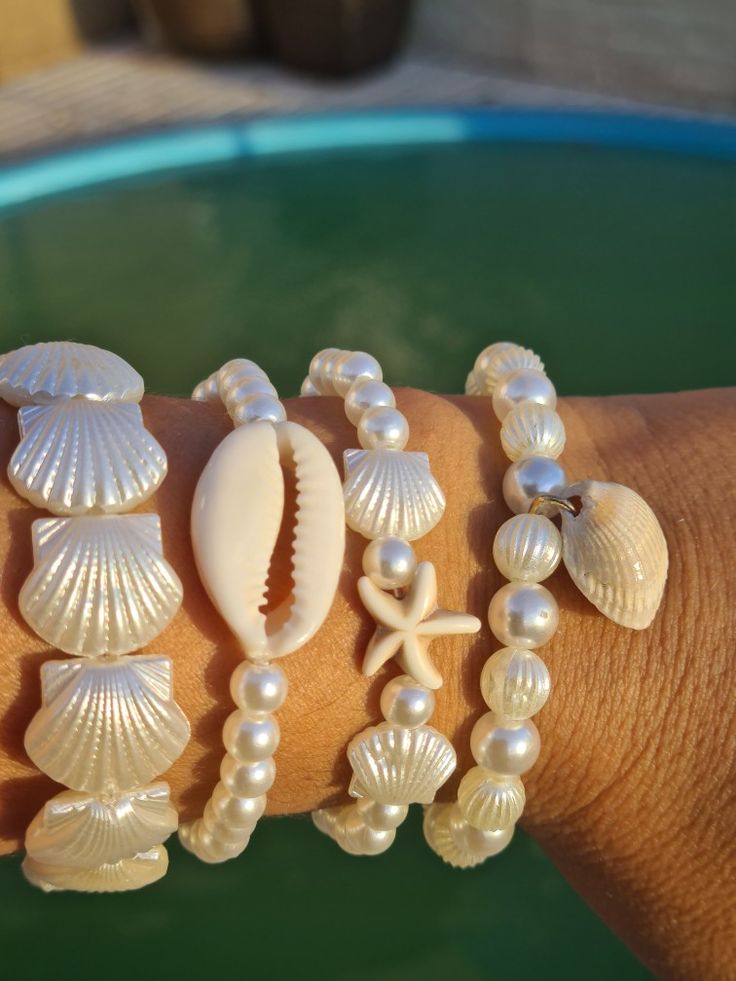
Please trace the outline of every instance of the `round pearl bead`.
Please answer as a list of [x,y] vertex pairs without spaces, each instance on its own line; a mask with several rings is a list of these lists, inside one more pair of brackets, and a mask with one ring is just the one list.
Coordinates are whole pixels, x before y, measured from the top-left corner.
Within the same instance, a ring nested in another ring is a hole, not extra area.
[[343,362],[350,358],[353,352],[344,350],[337,349],[325,358],[321,373],[321,380],[319,384],[320,390],[324,393],[330,395],[336,395],[335,382],[335,378]]
[[562,495],[568,483],[564,469],[553,458],[530,456],[513,463],[506,471],[503,480],[503,496],[508,507],[515,514],[527,513],[535,497],[543,494]]
[[223,743],[228,753],[243,763],[254,763],[264,760],[273,755],[279,744],[280,734],[278,723],[272,716],[254,715],[241,710],[236,710],[228,717],[223,728]]
[[247,397],[245,401],[237,405],[232,414],[233,422],[237,426],[254,422],[267,421],[276,424],[286,421],[286,413],[283,405],[277,398],[267,394],[255,394]]
[[560,562],[562,551],[562,542],[560,532],[550,519],[540,514],[519,514],[507,520],[500,528],[495,537],[493,548],[493,557],[499,571],[506,579],[530,582],[541,582],[550,576],[555,570]]
[[551,687],[548,669],[540,657],[533,652],[522,648],[505,647],[493,654],[486,662],[481,672],[480,685],[482,695],[490,710],[511,719],[525,719],[536,714],[546,703]]
[[494,411],[498,419],[503,422],[507,414],[522,402],[530,401],[555,410],[557,400],[555,388],[552,383],[542,371],[529,368],[519,368],[501,379],[494,391],[492,401]]
[[381,710],[386,720],[396,725],[408,728],[414,728],[425,723],[431,716],[435,707],[435,697],[434,692],[415,681],[408,674],[390,680],[381,692],[380,703]]
[[325,380],[325,370],[328,362],[335,355],[342,353],[338,348],[328,348],[322,350],[315,354],[310,363],[308,376],[312,383],[320,394],[332,394],[331,384],[327,384]]
[[287,679],[279,668],[273,665],[256,665],[244,660],[233,672],[230,682],[230,693],[236,705],[253,713],[270,713],[279,709],[285,700],[288,688]]
[[413,548],[406,540],[394,537],[387,537],[374,540],[364,550],[362,562],[363,571],[379,588],[387,590],[396,589],[408,585],[414,575],[417,563]]
[[535,724],[530,720],[509,720],[490,712],[482,716],[474,725],[470,738],[471,751],[476,762],[487,769],[502,775],[519,775],[530,769],[537,760],[540,750],[540,737]]
[[251,764],[242,763],[233,756],[227,755],[221,767],[221,776],[229,791],[238,797],[247,798],[258,797],[267,793],[273,785],[276,775],[276,768],[272,757]]
[[351,386],[345,396],[344,406],[346,415],[352,424],[357,426],[362,416],[366,410],[380,406],[395,407],[395,397],[390,387],[383,382],[365,377],[359,377]]
[[356,805],[358,812],[368,827],[377,831],[387,831],[397,828],[405,819],[408,813],[408,805],[392,805],[380,804],[368,798],[359,798]]
[[209,800],[205,807],[200,826],[205,828],[215,840],[223,844],[238,845],[247,842],[252,832],[251,827],[237,828],[227,825],[220,821],[216,814],[212,800]]
[[248,377],[256,377],[267,378],[265,371],[258,365],[250,359],[237,358],[231,360],[224,365],[216,375],[222,387],[226,387],[235,383]]
[[490,603],[488,614],[489,624],[494,635],[505,645],[532,649],[543,645],[551,638],[558,626],[559,610],[553,595],[543,586],[539,584],[513,582],[505,585],[495,593]]
[[366,826],[361,837],[361,853],[370,856],[374,856],[385,852],[392,844],[395,837],[395,833],[392,829],[384,830],[377,830]]
[[265,811],[266,803],[265,795],[254,797],[241,797],[230,791],[223,775],[223,770],[228,776],[237,763],[230,757],[225,757],[220,769],[221,781],[216,785],[211,798],[214,812],[218,820],[227,826],[237,828],[253,828]]
[[226,403],[234,408],[240,403],[243,402],[252,395],[268,395],[277,399],[277,391],[273,385],[267,379],[259,377],[249,377],[235,384],[226,386],[223,393]]
[[345,359],[341,359],[336,367],[333,379],[333,385],[337,395],[344,397],[355,381],[360,378],[369,378],[380,382],[383,376],[380,364],[373,356],[365,352],[357,351],[350,353]]
[[309,377],[306,377],[302,383],[300,391],[300,396],[304,397],[317,396],[320,394],[317,388]]
[[474,827],[467,822],[458,806],[454,805],[449,815],[448,824],[449,830],[457,848],[485,858],[491,857],[501,852],[510,842],[514,832],[514,824],[499,830],[483,831]]
[[403,414],[395,408],[387,406],[376,406],[365,411],[358,424],[358,435],[361,446],[366,449],[403,449],[408,441],[409,435],[409,427],[408,422]]

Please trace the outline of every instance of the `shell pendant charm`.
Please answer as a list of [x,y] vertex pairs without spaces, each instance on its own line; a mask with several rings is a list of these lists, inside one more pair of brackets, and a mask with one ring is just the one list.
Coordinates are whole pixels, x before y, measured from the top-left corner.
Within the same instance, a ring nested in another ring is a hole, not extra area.
[[634,490],[615,483],[587,480],[569,486],[564,494],[567,499],[579,498],[582,504],[578,513],[562,508],[562,550],[563,562],[576,585],[598,610],[617,624],[639,630],[647,628],[654,619],[662,598],[668,570],[668,548],[661,527],[652,509]]

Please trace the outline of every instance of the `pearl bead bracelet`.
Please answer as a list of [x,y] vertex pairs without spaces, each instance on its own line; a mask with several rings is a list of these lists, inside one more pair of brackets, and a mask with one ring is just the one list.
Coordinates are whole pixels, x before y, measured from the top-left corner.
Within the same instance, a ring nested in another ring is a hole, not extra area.
[[[236,427],[214,451],[199,480],[193,500],[191,533],[198,573],[210,597],[241,646],[245,660],[234,669],[229,687],[235,708],[224,724],[222,739],[226,751],[217,784],[200,818],[181,827],[178,834],[184,846],[207,863],[221,862],[241,854],[266,806],[266,794],[277,776],[273,757],[281,736],[275,714],[287,695],[287,679],[274,661],[302,647],[317,632],[328,613],[335,594],[344,554],[344,514],[341,483],[331,458],[321,442],[304,427],[286,421],[286,412],[266,374],[250,360],[234,359],[195,388],[193,398],[201,401],[220,397]],[[297,515],[292,544],[292,591],[277,608],[264,611],[270,563],[284,513],[284,467],[294,469],[297,492]]]
[[[507,847],[526,801],[521,776],[535,764],[540,750],[539,734],[531,717],[543,707],[551,690],[548,670],[536,651],[553,637],[559,622],[559,607],[550,591],[540,584],[552,574],[562,559],[573,581],[597,608],[616,623],[641,630],[649,626],[659,607],[667,574],[667,546],[655,514],[636,492],[617,484],[587,481],[571,485],[557,460],[565,445],[565,428],[556,410],[556,393],[536,353],[504,341],[490,346],[479,355],[465,385],[467,395],[491,395],[494,412],[501,422],[501,443],[511,463],[503,479],[503,497],[514,515],[501,526],[494,540],[493,557],[499,572],[510,581],[491,598],[488,615],[491,630],[504,647],[488,658],[480,677],[481,694],[490,710],[476,722],[469,741],[476,765],[463,776],[455,804],[433,804],[425,811],[424,832],[429,845],[446,862],[457,867],[472,867]],[[550,518],[559,513],[562,523],[561,532]]]
[[156,514],[125,514],[150,497],[165,478],[167,466],[164,450],[144,427],[139,404],[143,394],[143,379],[119,356],[92,346],[65,341],[26,346],[0,359],[0,397],[18,409],[21,440],[7,467],[11,484],[21,496],[56,516],[35,521],[32,527],[34,568],[20,591],[20,611],[30,627],[46,642],[75,657],[47,662],[41,668],[42,705],[25,732],[25,749],[39,770],[69,788],[49,800],[27,828],[23,870],[29,881],[46,891],[65,890],[107,892],[136,889],[162,878],[169,864],[163,841],[177,829],[177,814],[169,800],[168,784],[151,780],[177,760],[189,738],[189,725],[172,695],[172,661],[166,656],[132,653],[152,641],[174,617],[182,600],[181,582],[163,557],[160,522]]
[[349,791],[357,803],[319,810],[312,815],[315,825],[351,854],[378,855],[390,847],[411,803],[429,804],[456,767],[456,755],[450,743],[441,733],[426,724],[434,711],[434,690],[440,687],[443,679],[429,658],[428,648],[433,636],[478,632],[481,623],[474,616],[437,609],[436,571],[430,561],[417,564],[411,542],[429,532],[440,520],[445,510],[445,498],[431,473],[426,454],[405,451],[410,429],[404,415],[396,409],[393,391],[383,382],[380,364],[369,354],[328,349],[314,356],[301,395],[338,395],[344,397],[346,416],[356,425],[361,448],[345,451],[345,518],[350,528],[370,540],[363,557],[364,576],[358,581],[358,595],[378,625],[363,660],[363,673],[370,677],[394,656],[406,673],[389,681],[381,693],[380,705],[385,721],[358,734],[347,748],[353,775]]

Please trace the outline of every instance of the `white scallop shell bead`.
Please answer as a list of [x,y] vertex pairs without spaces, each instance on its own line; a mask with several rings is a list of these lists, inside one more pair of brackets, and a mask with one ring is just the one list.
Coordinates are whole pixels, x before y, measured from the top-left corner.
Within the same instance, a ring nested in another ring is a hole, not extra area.
[[182,586],[174,571],[163,557],[159,516],[152,514],[40,519],[34,522],[32,528],[34,568],[21,589],[19,600],[21,614],[34,631],[50,644],[68,653],[88,656],[125,654],[140,648],[154,639],[172,620],[182,602]]
[[441,733],[431,727],[422,725],[412,730],[386,722],[363,731],[350,742],[347,755],[354,772],[349,791],[353,797],[368,797],[381,804],[431,803],[437,791],[446,781],[455,769],[456,757],[453,747]]
[[445,509],[445,497],[430,470],[428,456],[424,453],[393,450],[365,450],[351,449],[344,452],[345,478],[344,489],[345,519],[351,529],[370,539],[394,537],[412,541],[428,533],[441,519]]
[[60,866],[39,862],[28,856],[24,860],[21,867],[26,879],[32,884],[47,892],[68,890],[81,892],[102,893],[136,890],[156,882],[166,874],[168,867],[168,855],[164,845],[158,845],[143,853],[109,864],[105,864],[90,868]]
[[524,786],[518,776],[505,777],[492,773],[479,765],[469,770],[463,778],[458,789],[458,803],[461,811],[468,823],[482,831],[496,831],[513,826],[521,815],[525,802]]
[[[303,427],[289,422],[275,426],[262,422],[235,429],[217,447],[201,475],[193,499],[191,533],[199,575],[213,603],[252,660],[268,660],[284,656],[307,642],[320,627],[332,604],[342,564],[345,531],[340,480],[329,453],[319,439]],[[279,533],[284,509],[284,478],[280,460],[294,467],[297,493],[297,508],[292,549],[293,592],[274,610],[263,612],[271,559]]]
[[[539,357],[533,351],[508,342],[500,342],[496,347],[495,351],[487,356],[483,367],[480,373],[476,367],[476,375],[483,388],[485,394],[493,396],[496,388],[504,377],[519,369],[530,369],[544,372],[544,365]],[[479,358],[483,357],[484,352],[480,353]]]
[[472,731],[470,743],[473,756],[477,764],[495,773],[506,775],[521,775],[531,768],[537,761],[540,750],[540,738],[536,726],[530,719],[522,720],[511,720],[490,711],[476,721]]
[[82,398],[97,401],[139,402],[144,392],[143,379],[128,363],[112,352],[90,345],[67,341],[54,341],[29,345],[7,354],[0,361],[0,398],[15,406],[23,406],[31,403],[44,404],[60,399]]
[[636,629],[644,629],[650,625],[656,614],[663,594],[668,568],[668,553],[666,540],[654,512],[636,492],[619,484],[594,481],[583,481],[568,488],[565,496],[571,499],[580,498],[582,505],[577,515],[562,510],[563,561],[571,577],[583,594],[605,615],[618,624]]
[[26,406],[18,411],[22,438],[8,465],[8,477],[17,492],[36,506],[60,514],[76,515],[91,512],[115,513],[130,510],[150,497],[164,479],[167,471],[166,456],[161,446],[145,428],[140,407],[132,403],[103,403],[80,399],[58,401],[50,405]]
[[26,832],[25,845],[27,854],[37,862],[83,869],[116,862],[136,855],[164,842],[178,827],[177,813],[170,803],[168,784],[158,783],[125,792],[117,796],[100,798],[75,791],[65,791],[50,799],[32,821]]
[[332,381],[335,392],[338,396],[345,397],[348,391],[356,380],[360,378],[371,379],[380,382],[383,376],[380,364],[373,356],[365,352],[355,351],[350,353],[347,357],[339,360],[336,365]]
[[531,456],[522,458],[509,466],[504,475],[502,487],[504,499],[510,510],[515,514],[527,513],[536,497],[545,494],[560,496],[566,491],[567,479],[564,469],[554,460],[548,457]]
[[558,566],[562,553],[562,543],[560,532],[550,519],[540,514],[519,514],[509,519],[502,524],[495,537],[493,548],[493,558],[500,573],[507,579],[531,582],[541,582],[550,576]]
[[492,598],[489,607],[488,620],[492,631],[499,641],[505,645],[532,649],[543,645],[552,637],[557,628],[559,620],[559,609],[553,594],[542,585],[534,583],[510,582],[498,590]]
[[566,437],[564,425],[558,413],[551,408],[533,401],[526,401],[515,406],[504,418],[500,434],[502,445],[505,453],[512,462],[531,456],[547,457],[555,459],[564,451]]
[[37,767],[58,782],[76,790],[98,793],[110,792],[110,788],[125,790],[145,784],[168,768],[180,755],[189,739],[189,723],[173,699],[171,686],[172,664],[167,656],[137,655],[110,659],[78,659],[46,662],[41,666],[42,706],[33,718],[25,734],[25,751]]
[[498,419],[503,422],[507,415],[517,406],[528,402],[542,405],[554,410],[557,400],[555,388],[552,383],[542,371],[526,368],[521,368],[506,375],[499,381],[494,390],[492,403],[494,411]]
[[491,710],[510,719],[526,719],[539,712],[548,699],[551,685],[548,669],[542,660],[532,651],[516,647],[505,647],[493,654],[486,662],[481,672],[480,685],[482,696]]
[[353,425],[358,425],[363,414],[369,409],[381,406],[395,407],[395,397],[390,387],[381,381],[366,377],[359,377],[350,387],[345,395],[344,408],[347,417]]

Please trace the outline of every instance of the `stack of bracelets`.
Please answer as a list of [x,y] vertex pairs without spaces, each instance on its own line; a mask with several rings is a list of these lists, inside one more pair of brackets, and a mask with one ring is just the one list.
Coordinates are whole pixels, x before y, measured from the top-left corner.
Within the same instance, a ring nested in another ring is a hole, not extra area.
[[[196,387],[193,399],[220,400],[236,427],[215,450],[198,483],[192,506],[191,538],[200,579],[245,656],[230,678],[233,709],[224,726],[221,776],[201,816],[178,829],[184,847],[208,863],[224,862],[245,850],[277,773],[273,758],[281,734],[274,714],[286,696],[286,678],[274,662],[309,642],[329,614],[343,564],[345,525],[368,540],[357,592],[376,625],[361,668],[370,677],[395,657],[404,673],[386,682],[379,698],[383,720],[356,735],[348,746],[351,802],[314,812],[314,823],[350,855],[378,855],[390,847],[411,803],[425,805],[424,834],[429,845],[447,864],[463,868],[477,865],[506,847],[526,803],[522,778],[539,756],[540,740],[533,718],[551,693],[549,672],[537,652],[556,632],[560,610],[544,582],[562,561],[575,584],[597,609],[616,623],[639,630],[650,626],[660,604],[669,567],[666,540],[653,512],[637,493],[618,484],[588,480],[570,484],[559,462],[566,431],[556,409],[556,393],[536,353],[504,341],[482,351],[467,379],[466,394],[490,398],[510,464],[503,480],[503,497],[512,514],[495,535],[492,558],[507,583],[491,597],[487,620],[501,647],[487,659],[480,676],[480,693],[489,710],[476,721],[469,742],[475,765],[462,777],[455,802],[433,802],[456,766],[456,753],[447,737],[428,725],[443,680],[429,656],[433,637],[479,631],[477,617],[438,609],[436,572],[431,562],[417,562],[412,544],[438,524],[447,506],[424,453],[406,450],[410,428],[370,354],[328,349],[314,356],[302,396],[341,396],[362,448],[345,450],[343,488],[327,450],[311,432],[287,420],[284,407],[263,370],[247,359],[232,360]],[[164,841],[179,825],[166,782],[152,782],[182,753],[190,727],[173,698],[172,662],[166,656],[133,653],[152,641],[174,617],[182,601],[181,583],[162,555],[160,520],[153,514],[125,514],[153,494],[167,473],[166,454],[142,424],[140,376],[116,355],[85,344],[58,342],[24,347],[0,358],[0,398],[19,408],[20,443],[7,468],[12,486],[26,499],[55,516],[33,522],[33,566],[18,601],[25,621],[45,642],[74,657],[46,662],[41,671],[41,706],[25,734],[26,753],[42,772],[69,788],[50,799],[26,830],[24,875],[41,889],[107,892],[141,888],[165,875],[168,862]],[[269,569],[284,518],[286,470],[297,484],[289,595],[272,609],[267,604]]]

